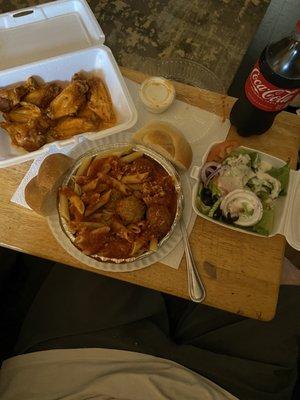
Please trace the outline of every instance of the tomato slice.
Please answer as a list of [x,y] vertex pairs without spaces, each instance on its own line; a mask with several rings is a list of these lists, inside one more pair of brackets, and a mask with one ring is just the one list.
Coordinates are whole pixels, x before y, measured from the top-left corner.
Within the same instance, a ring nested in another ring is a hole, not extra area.
[[221,162],[226,158],[229,153],[239,146],[239,142],[232,140],[228,141],[226,141],[218,144],[212,147],[210,151],[206,160],[208,162],[214,161],[217,162]]

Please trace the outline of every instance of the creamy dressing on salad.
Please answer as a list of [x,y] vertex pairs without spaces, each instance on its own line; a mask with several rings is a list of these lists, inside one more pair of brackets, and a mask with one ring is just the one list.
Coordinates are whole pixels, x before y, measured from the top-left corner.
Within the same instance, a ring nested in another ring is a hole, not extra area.
[[[201,212],[215,219],[232,224],[249,228],[257,232],[265,234],[269,234],[272,228],[274,212],[273,208],[274,200],[286,193],[288,183],[289,171],[288,164],[280,168],[273,168],[271,164],[261,160],[259,153],[237,148],[233,150],[230,154],[225,156],[221,162],[219,156],[215,150],[217,157],[203,166],[202,175],[202,180],[199,187],[199,193],[197,201],[198,207]],[[214,164],[214,171],[210,172],[211,164]]]
[[236,157],[229,157],[225,159],[223,168],[220,171],[220,173],[216,183],[224,195],[234,190],[239,189],[243,189],[249,180],[255,176],[255,174],[251,168],[251,157],[247,154],[240,154]]
[[268,189],[270,190],[270,196],[272,199],[276,199],[278,197],[281,190],[281,186],[280,181],[268,174],[259,170],[258,170],[255,176],[255,183],[254,181],[255,189],[255,193],[262,191],[268,192],[267,188]]
[[225,216],[229,214],[232,216],[236,216],[237,220],[235,222],[236,225],[245,226],[252,226],[261,220],[263,212],[263,207],[261,202],[257,196],[252,192],[248,190],[238,189],[231,192],[222,200],[220,208]]

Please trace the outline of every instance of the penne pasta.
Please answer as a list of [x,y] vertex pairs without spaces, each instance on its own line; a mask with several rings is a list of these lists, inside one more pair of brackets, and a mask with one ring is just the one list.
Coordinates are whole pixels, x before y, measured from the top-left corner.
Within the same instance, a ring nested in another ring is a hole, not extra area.
[[99,236],[107,233],[110,231],[110,227],[106,225],[103,225],[91,231],[91,235],[95,236]]
[[86,238],[82,235],[78,235],[75,239],[75,244],[80,247],[86,242]]
[[146,221],[144,220],[143,220],[139,222],[138,221],[137,225],[142,231],[143,227],[144,229],[146,225]]
[[103,164],[103,160],[102,159],[98,159],[94,158],[92,162],[90,164],[88,168],[87,173],[86,173],[88,177],[93,177],[97,175],[97,173],[100,169],[102,164]]
[[158,247],[158,242],[157,238],[153,237],[150,239],[149,250],[152,251],[156,251]]
[[127,188],[124,183],[123,183],[112,177],[110,177],[110,181],[111,181],[113,187],[121,192],[121,193],[126,194],[128,193]]
[[118,150],[113,151],[112,154],[113,155],[119,157],[126,155],[132,152],[132,149],[133,147],[129,145],[130,146],[126,146]]
[[136,224],[131,224],[128,226],[128,230],[133,233],[138,234],[141,232],[140,226],[139,228]]
[[132,146],[126,146],[117,150],[114,150],[106,151],[102,153],[95,157],[95,159],[99,160],[100,159],[106,158],[110,156],[113,156],[120,157],[129,153],[132,151]]
[[113,212],[109,212],[108,210],[102,210],[102,212],[98,212],[93,213],[91,217],[92,221],[92,222],[103,223],[108,223],[111,219],[113,215]]
[[133,256],[138,254],[141,250],[144,244],[144,241],[143,241],[139,239],[137,240],[133,243],[133,248],[132,246],[131,254],[129,255]]
[[85,210],[85,208],[84,204],[81,199],[77,194],[73,194],[75,195],[70,196],[69,200],[71,205],[75,208],[78,213],[78,214],[83,215]]
[[73,178],[75,183],[76,183],[80,186],[81,186],[89,182],[89,178],[86,176],[74,176]]
[[107,184],[98,183],[96,190],[99,194],[100,193],[106,190],[107,188],[108,190],[108,188]]
[[113,155],[113,151],[107,151],[109,152],[104,152],[100,154],[95,157],[95,160],[101,160]]
[[99,179],[100,178],[96,178],[94,179],[82,186],[82,191],[85,192],[91,191],[96,189]]
[[125,163],[130,163],[135,160],[143,156],[143,152],[137,151],[132,153],[131,153],[122,157],[121,158],[120,160]]
[[84,157],[79,167],[76,172],[76,176],[78,176],[85,175],[88,168],[93,158],[93,157],[88,156],[90,157]]
[[72,222],[72,227],[79,229],[84,227],[93,229],[97,229],[102,227],[105,226],[107,226],[100,222],[85,222],[81,221],[83,222]]
[[84,204],[79,195],[76,194],[74,190],[72,190],[68,187],[63,187],[60,192],[66,196],[70,203],[70,204],[77,214],[83,215],[85,207]]
[[74,192],[78,195],[80,196],[82,192],[81,188],[75,181],[74,184]]
[[127,240],[129,239],[129,231],[122,223],[115,219],[114,219],[111,224],[112,229],[116,232],[118,236]]
[[141,183],[145,181],[149,175],[149,172],[144,172],[146,173],[139,173],[130,175],[126,175],[121,178],[121,181],[126,184],[128,183],[131,184],[137,184]]
[[136,183],[134,184],[127,184],[128,187],[133,190],[142,192],[144,187],[142,183]]
[[102,207],[109,201],[111,193],[111,190],[108,191],[102,195],[97,203],[88,207],[85,212],[85,216],[88,216],[92,214],[97,210]]
[[65,221],[69,222],[70,220],[70,216],[68,203],[68,199],[66,195],[64,193],[60,192],[59,197],[59,210],[60,214],[64,219]]
[[105,173],[103,174],[107,174],[111,169],[111,165],[110,163],[111,159],[106,159],[108,160],[104,162],[100,168],[99,171]]

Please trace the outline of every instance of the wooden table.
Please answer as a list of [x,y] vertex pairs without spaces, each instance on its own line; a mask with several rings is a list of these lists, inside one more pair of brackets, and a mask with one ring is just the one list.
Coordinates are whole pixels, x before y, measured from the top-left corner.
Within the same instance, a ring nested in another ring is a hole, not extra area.
[[[276,307],[285,243],[285,238],[279,235],[272,238],[260,238],[232,231],[198,217],[191,235],[191,246],[207,291],[205,304],[257,319],[268,320],[273,318]],[[0,169],[0,245],[6,247],[105,275],[182,297],[188,298],[185,260],[183,259],[178,271],[159,263],[135,272],[117,273],[108,273],[99,271],[80,263],[64,251],[51,234],[45,219],[31,211],[11,203],[10,199],[30,166],[30,161],[10,168]],[[242,140],[243,144],[269,153],[284,159],[290,158],[293,167],[296,163],[296,154],[300,144],[300,117],[283,112],[277,118],[271,130],[265,135]],[[227,115],[235,99],[176,83],[178,98],[205,109]],[[144,78],[143,74],[122,68],[123,75],[139,82]],[[229,134],[230,139],[236,136],[235,129],[231,128]]]

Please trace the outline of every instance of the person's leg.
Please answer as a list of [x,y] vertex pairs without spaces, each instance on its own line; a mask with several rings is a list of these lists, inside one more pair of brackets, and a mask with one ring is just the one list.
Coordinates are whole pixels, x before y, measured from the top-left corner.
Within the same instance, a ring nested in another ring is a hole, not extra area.
[[1,317],[0,322],[0,363],[12,355],[23,321],[42,283],[46,278],[54,263],[31,256],[5,249],[0,249],[0,313]]
[[[112,335],[117,335],[121,327],[143,320],[148,319],[164,333],[168,334],[168,321],[164,301],[160,293],[144,288],[88,272],[58,264],[55,265],[40,289],[34,301],[24,322],[15,350],[16,354],[35,350],[38,344],[40,350],[47,341],[46,349],[52,342],[53,347],[86,347],[92,343],[96,344],[101,331],[107,331],[103,336],[104,343],[108,345]],[[96,338],[92,335],[96,332]]]
[[300,288],[292,286],[282,286],[280,292],[276,317],[271,322],[263,322],[245,318],[202,305],[187,304],[178,317],[177,322],[172,324],[176,329],[173,337],[179,348],[173,359],[216,382],[229,391],[244,400],[261,400],[265,399],[280,400],[290,399],[297,376],[297,363],[299,328],[299,320]]
[[300,298],[299,288],[290,287],[282,289],[276,317],[273,321],[266,323],[248,319],[205,306],[179,300],[180,305],[176,312],[171,313],[176,308],[167,301],[167,307],[170,313],[172,330],[175,342],[171,341],[168,335],[168,323],[164,301],[160,293],[96,275],[58,265],[47,279],[36,298],[23,327],[17,349],[19,353],[26,351],[34,351],[57,348],[100,347],[121,349],[142,352],[166,358],[177,362],[211,379],[242,399],[269,400],[290,399],[291,390],[295,379],[296,337],[298,330],[298,319],[297,308]]

